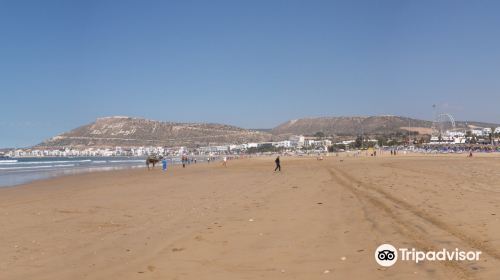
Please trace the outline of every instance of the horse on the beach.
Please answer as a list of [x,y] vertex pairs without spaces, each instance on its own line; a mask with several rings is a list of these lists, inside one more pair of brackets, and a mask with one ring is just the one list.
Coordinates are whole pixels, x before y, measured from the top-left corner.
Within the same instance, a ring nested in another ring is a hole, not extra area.
[[154,168],[156,163],[160,162],[163,158],[162,156],[148,156],[146,159],[146,164],[149,171],[150,167],[150,164],[152,164],[152,168]]

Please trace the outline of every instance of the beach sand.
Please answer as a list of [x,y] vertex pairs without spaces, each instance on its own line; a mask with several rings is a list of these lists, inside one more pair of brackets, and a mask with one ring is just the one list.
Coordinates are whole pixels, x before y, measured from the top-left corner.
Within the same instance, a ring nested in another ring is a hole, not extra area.
[[[190,165],[185,169],[175,167],[164,173],[159,169],[152,171],[141,169],[91,173],[52,179],[0,190],[0,280],[51,279],[306,279],[500,279],[500,158],[493,156],[467,158],[463,155],[449,156],[398,156],[394,157],[327,157],[322,162],[312,158],[296,158],[282,157],[282,173],[274,173],[274,158],[231,160],[226,169],[219,163]],[[479,262],[400,262],[386,269],[375,262],[374,251],[382,243],[423,250],[454,249],[483,251]]]

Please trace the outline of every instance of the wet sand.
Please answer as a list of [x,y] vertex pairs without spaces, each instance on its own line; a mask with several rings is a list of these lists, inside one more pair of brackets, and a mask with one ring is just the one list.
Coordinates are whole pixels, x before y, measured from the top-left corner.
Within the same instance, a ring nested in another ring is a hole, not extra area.
[[[190,165],[185,170],[177,166],[165,173],[158,170],[125,170],[93,173],[57,178],[0,190],[0,279],[288,279],[500,279],[500,156],[408,156],[400,155],[395,157],[328,157],[321,161],[311,158],[282,158],[283,172],[275,174],[273,158],[248,159],[229,161],[226,169],[218,163]],[[389,268],[380,267],[374,260],[374,249],[383,242],[397,246],[429,250],[445,248],[482,251],[480,262],[399,262]]]

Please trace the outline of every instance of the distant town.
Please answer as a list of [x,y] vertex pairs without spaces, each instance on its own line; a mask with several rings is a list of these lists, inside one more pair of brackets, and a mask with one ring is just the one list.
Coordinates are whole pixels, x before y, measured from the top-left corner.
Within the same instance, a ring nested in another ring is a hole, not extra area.
[[438,149],[443,147],[452,146],[465,148],[466,146],[479,145],[494,147],[496,151],[500,144],[500,127],[494,128],[482,128],[476,127],[468,129],[453,129],[442,131],[436,129],[432,136],[417,138],[416,134],[401,135],[397,137],[371,136],[360,135],[349,139],[338,141],[319,132],[312,136],[296,135],[290,136],[288,140],[273,142],[265,142],[238,144],[211,145],[193,148],[181,147],[146,146],[134,147],[82,147],[46,148],[42,149],[32,148],[12,149],[0,152],[0,157],[8,158],[31,157],[110,157],[117,156],[144,157],[150,155],[178,156],[187,155],[211,155],[271,153],[275,152],[301,154],[337,152],[365,149],[398,148],[419,147],[424,146],[428,149]]
[[[301,135],[299,136],[292,136],[289,140],[274,142],[268,142],[220,145],[208,146],[194,148],[180,147],[170,147],[152,146],[130,147],[99,148],[97,147],[81,148],[73,147],[46,149],[27,148],[10,150],[0,153],[0,156],[9,157],[68,157],[72,156],[79,157],[94,157],[121,156],[142,157],[154,154],[159,154],[167,156],[196,155],[212,155],[233,154],[252,153],[282,151],[283,152],[293,152],[300,150],[319,152],[327,152],[328,148],[332,146],[332,141],[328,139],[323,139],[323,137],[306,137]],[[338,144],[345,145],[349,145],[356,140],[351,141],[344,141]]]

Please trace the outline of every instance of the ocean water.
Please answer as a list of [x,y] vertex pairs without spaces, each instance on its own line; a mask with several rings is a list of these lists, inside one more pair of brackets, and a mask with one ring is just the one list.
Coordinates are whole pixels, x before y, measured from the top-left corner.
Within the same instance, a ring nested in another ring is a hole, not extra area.
[[[44,157],[42,158],[18,158],[0,159],[0,187],[5,187],[23,184],[33,181],[66,175],[70,175],[87,172],[113,170],[129,168],[146,168],[145,158],[137,157]],[[168,157],[168,165],[181,164],[181,159],[176,157]],[[206,156],[197,156],[189,158],[196,158],[198,163],[206,162]],[[155,168],[162,168],[160,162]]]
[[145,158],[129,157],[45,157],[43,158],[26,158],[4,159],[0,159],[0,187],[12,186],[27,183],[32,181],[65,175],[77,174],[79,173],[96,171],[113,170],[127,168],[145,168]]

